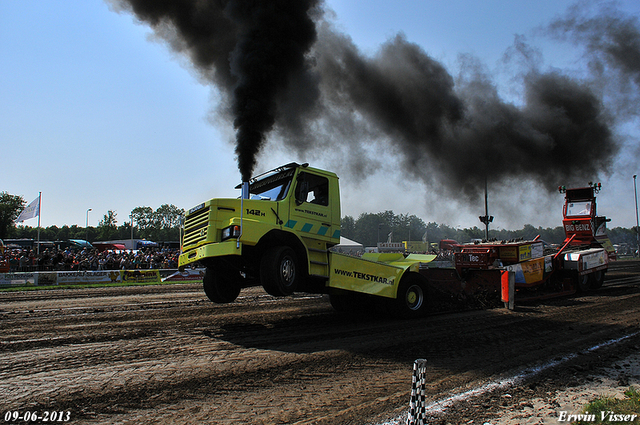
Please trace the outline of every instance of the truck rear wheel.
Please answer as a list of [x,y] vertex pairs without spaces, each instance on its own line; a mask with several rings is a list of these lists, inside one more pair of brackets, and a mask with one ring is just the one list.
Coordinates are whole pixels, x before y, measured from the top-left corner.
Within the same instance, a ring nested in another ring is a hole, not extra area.
[[409,277],[402,280],[398,289],[397,296],[395,302],[397,312],[401,317],[408,318],[414,318],[424,316],[426,313],[427,308],[426,293],[426,285],[417,278],[415,277]]
[[239,294],[241,289],[240,282],[240,277],[239,273],[235,276],[233,270],[220,267],[213,268],[207,267],[203,279],[203,288],[206,295],[212,302],[219,303],[229,303],[235,301]]
[[600,270],[591,274],[591,282],[590,287],[593,291],[594,290],[601,288],[603,284],[605,272],[601,270]]
[[591,288],[591,280],[589,275],[576,275],[578,290],[583,293],[588,292]]
[[287,246],[280,246],[266,252],[261,259],[260,268],[260,279],[263,287],[268,294],[275,296],[285,296],[290,295],[297,289],[300,270],[298,266],[297,257],[294,251]]

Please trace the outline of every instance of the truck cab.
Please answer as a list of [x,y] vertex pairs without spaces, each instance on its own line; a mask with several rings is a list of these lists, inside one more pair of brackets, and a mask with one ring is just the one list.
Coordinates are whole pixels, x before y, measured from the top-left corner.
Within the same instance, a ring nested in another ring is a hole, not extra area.
[[288,295],[298,290],[316,292],[323,287],[329,276],[328,249],[340,242],[340,196],[337,174],[310,167],[306,164],[290,163],[257,176],[237,187],[243,194],[236,199],[211,199],[189,210],[186,215],[182,253],[179,258],[179,267],[183,268],[198,262],[205,267],[204,286],[205,292],[212,301],[222,303],[234,301],[243,287],[262,285],[267,292],[275,296]]
[[613,261],[616,257],[615,250],[606,233],[606,223],[611,220],[603,216],[598,216],[596,209],[596,195],[601,188],[601,183],[596,184],[592,184],[588,187],[576,188],[570,188],[560,187],[559,191],[565,194],[565,201],[563,209],[563,226],[566,237],[565,242],[572,246],[587,246],[595,248],[601,247],[605,249],[608,257]]

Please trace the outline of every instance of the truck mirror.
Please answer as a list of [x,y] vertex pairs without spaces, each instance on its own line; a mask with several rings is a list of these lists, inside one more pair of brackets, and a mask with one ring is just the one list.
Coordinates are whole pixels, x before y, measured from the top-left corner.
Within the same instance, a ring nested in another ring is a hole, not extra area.
[[297,205],[300,205],[306,201],[308,196],[309,189],[309,185],[308,181],[302,180],[303,181],[299,181],[295,195],[295,200]]

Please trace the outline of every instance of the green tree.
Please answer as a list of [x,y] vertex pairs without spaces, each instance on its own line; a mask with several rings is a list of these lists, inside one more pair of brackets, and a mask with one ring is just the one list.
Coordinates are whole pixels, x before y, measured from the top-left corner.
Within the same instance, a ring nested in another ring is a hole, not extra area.
[[163,204],[155,211],[150,207],[138,207],[132,210],[131,215],[137,226],[137,235],[140,237],[158,241],[175,240],[179,239],[179,228],[183,222],[184,210],[177,207],[171,204]]
[[[354,223],[353,230],[349,229],[352,235],[351,238],[367,246],[376,246],[378,242],[386,242],[390,237],[392,242],[407,241],[410,235],[413,240],[420,240],[424,234],[427,227],[423,220],[414,215],[397,215],[389,210],[375,214],[369,213],[362,213]],[[344,223],[350,227],[351,224],[348,218]]]
[[68,225],[64,225],[59,229],[56,240],[67,240],[71,238],[70,233],[70,229]]
[[463,229],[461,233],[462,237],[459,237],[458,240],[460,242],[466,242],[470,241],[474,239],[482,239],[485,237],[485,233],[484,229],[481,229],[476,226],[472,228],[467,228]]
[[6,192],[0,192],[0,239],[6,238],[10,235],[14,228],[14,221],[24,208],[26,203],[22,197],[17,195],[12,195]]
[[83,239],[86,237],[86,233],[84,228],[79,227],[79,226],[74,224],[70,227],[69,232],[70,230],[70,239]]
[[172,229],[177,228],[181,225],[184,215],[184,209],[180,209],[174,205],[162,204],[155,212],[155,226],[160,229]]
[[635,247],[637,244],[637,237],[636,228],[635,226],[629,229],[618,227],[612,229],[608,229],[608,233],[613,244],[620,244],[625,243],[631,246]]
[[155,225],[155,218],[153,209],[150,207],[137,207],[132,210],[131,215],[137,226],[138,234],[141,237],[149,237],[151,231]]
[[427,226],[422,219],[414,215],[402,214],[394,218],[394,225],[392,229],[394,242],[398,242],[407,240],[420,241],[424,235],[427,228]]
[[113,238],[117,234],[118,230],[117,223],[117,215],[115,211],[109,210],[104,216],[102,220],[98,223],[98,235],[101,240],[109,240]]
[[344,216],[341,221],[341,236],[352,240],[355,236],[355,231],[356,227],[355,224],[355,220],[350,216]]
[[369,213],[363,213],[356,219],[354,239],[366,246],[376,246],[379,241],[387,241],[387,236],[391,229],[391,225],[388,221],[388,215],[386,216],[382,213],[375,214]]

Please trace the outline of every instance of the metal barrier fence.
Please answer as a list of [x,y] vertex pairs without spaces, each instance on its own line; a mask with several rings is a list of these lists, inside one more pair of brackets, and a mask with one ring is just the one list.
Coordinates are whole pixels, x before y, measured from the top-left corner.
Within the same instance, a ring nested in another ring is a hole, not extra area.
[[26,272],[0,273],[0,287],[37,286],[50,286],[73,285],[124,283],[138,283],[183,282],[201,282],[205,271],[198,269],[188,270],[182,273],[175,269],[134,269],[132,270],[102,270],[80,271],[46,271]]
[[[86,266],[81,264],[64,264],[60,265],[10,265],[10,273],[16,273],[20,272],[24,273],[43,272],[68,271],[93,271],[97,270],[101,271],[106,270],[123,270],[123,268],[116,266],[107,266],[107,265],[95,267]],[[176,269],[152,267],[153,264],[146,262],[137,264],[134,269],[145,270],[151,269],[168,270],[174,270]],[[124,268],[128,270],[132,268]]]

